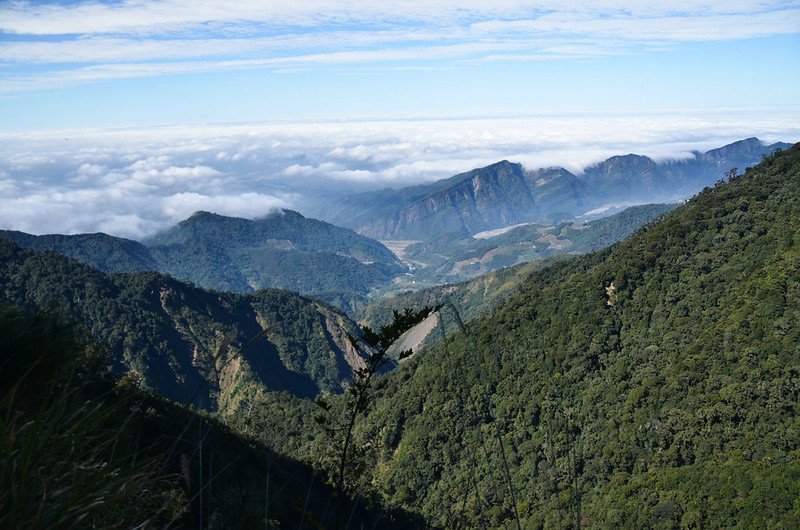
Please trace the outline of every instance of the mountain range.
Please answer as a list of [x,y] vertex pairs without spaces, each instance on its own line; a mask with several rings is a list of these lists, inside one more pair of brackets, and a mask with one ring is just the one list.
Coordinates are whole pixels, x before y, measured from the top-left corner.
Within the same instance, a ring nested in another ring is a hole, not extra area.
[[779,143],[766,145],[755,137],[702,153],[694,151],[688,159],[657,162],[647,157],[632,154],[613,157],[588,167],[581,174],[574,174],[563,168],[557,167],[527,171],[519,164],[503,161],[429,184],[408,187],[397,190],[388,189],[347,196],[322,215],[331,222],[352,228],[358,232],[377,239],[400,239],[425,240],[450,233],[471,236],[478,232],[529,222],[549,223],[578,216],[596,208],[621,203],[673,202],[686,198],[721,179],[734,168],[738,171],[755,164],[776,149],[787,148],[788,144]]
[[404,251],[404,264],[381,243],[353,232],[285,210],[260,219],[250,220],[200,212],[166,231],[139,242],[104,234],[50,235],[39,236],[13,231],[0,231],[0,239],[11,240],[26,248],[53,251],[106,272],[160,271],[202,287],[231,292],[250,292],[263,288],[284,288],[311,295],[354,316],[364,310],[369,302],[407,289],[458,281],[526,261],[537,260],[561,253],[580,253],[594,250],[627,236],[642,224],[650,221],[671,207],[664,204],[632,207],[606,218],[589,222],[574,221],[551,226],[525,225],[501,230],[497,233],[465,238],[452,234],[407,246]]
[[42,250],[52,250],[107,272],[157,271],[167,273],[205,288],[235,292],[250,292],[265,288],[283,288],[324,298],[330,293],[337,298],[363,295],[403,272],[405,268],[391,251],[376,241],[322,221],[305,217],[294,211],[282,210],[255,220],[227,217],[206,212],[198,212],[175,226],[140,242],[110,236],[105,234],[49,235],[38,236],[12,231],[0,231],[0,238],[12,240],[25,247]]
[[[373,334],[322,303],[287,291],[269,289],[237,294],[206,290],[158,272],[105,273],[66,257],[0,240],[0,330],[4,335],[0,400],[3,470],[0,476],[0,523],[21,514],[6,507],[28,506],[31,514],[15,521],[85,521],[111,527],[118,511],[126,516],[115,525],[180,521],[186,527],[331,527],[343,504],[357,525],[415,528],[795,528],[800,521],[800,219],[800,144],[768,155],[757,166],[718,180],[681,206],[665,208],[643,225],[637,221],[662,207],[629,210],[630,217],[606,218],[604,229],[580,244],[605,246],[607,234],[621,234],[638,225],[630,237],[589,255],[552,257],[423,294],[435,311],[422,322],[440,332],[388,372],[363,378],[369,347],[361,340]],[[145,246],[157,263],[159,248],[199,248],[212,258],[228,232],[248,229],[201,213],[198,231],[207,234],[206,220],[224,227],[217,237],[198,238],[184,227]],[[34,319],[8,318],[37,311],[61,315],[85,333],[91,346],[75,352]],[[69,375],[96,347],[109,352],[108,368],[121,379],[104,380],[85,367]],[[584,228],[571,222],[550,235],[577,241],[600,223]],[[527,240],[542,228],[525,225],[495,237]],[[129,265],[141,257],[137,247],[111,240]],[[708,155],[720,170],[733,160],[727,153]],[[632,179],[622,177],[608,186],[630,187]],[[375,326],[387,321],[381,310],[374,312]],[[147,395],[148,387],[178,404]],[[73,359],[47,360],[67,350]],[[189,404],[217,414],[196,414]],[[96,410],[108,410],[104,418],[92,419]]]

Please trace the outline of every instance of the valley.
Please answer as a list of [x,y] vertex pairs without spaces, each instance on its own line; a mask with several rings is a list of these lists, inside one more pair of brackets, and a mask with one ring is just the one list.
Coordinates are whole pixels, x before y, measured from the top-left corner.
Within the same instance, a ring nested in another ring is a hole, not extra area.
[[800,104],[800,2],[781,0],[715,2],[426,1],[0,0],[0,530],[678,530],[800,530]]
[[[684,203],[645,203],[599,218],[561,216],[546,223],[532,221],[467,233],[457,231],[415,239],[376,240],[287,210],[254,221],[199,212],[171,229],[139,242],[98,234],[36,236],[19,232],[0,233],[0,295],[4,330],[46,318],[71,331],[65,364],[81,369],[88,351],[103,351],[94,385],[112,385],[112,395],[81,388],[99,408],[126,392],[150,412],[134,421],[130,437],[169,420],[201,429],[193,443],[206,452],[179,456],[165,448],[168,469],[180,470],[185,460],[200,469],[198,479],[173,478],[171,489],[155,489],[174,514],[154,500],[152,517],[196,526],[212,505],[227,521],[263,522],[260,509],[238,508],[229,488],[260,489],[276,480],[285,509],[274,511],[275,520],[291,525],[308,516],[331,528],[345,504],[353,518],[393,528],[620,527],[792,526],[800,477],[797,437],[800,253],[800,152],[797,146],[770,154],[744,173],[729,174]],[[205,508],[184,497],[212,479],[201,470],[240,445],[240,464],[269,474],[260,458],[277,459],[282,469],[274,479],[239,471],[221,477],[224,487],[208,493]],[[20,340],[19,351],[37,351],[33,337],[17,330]],[[167,446],[187,443],[173,426],[169,431]],[[516,178],[514,166],[501,163],[503,178]],[[706,153],[704,159],[722,158],[732,148]],[[27,366],[31,353],[7,361]]]

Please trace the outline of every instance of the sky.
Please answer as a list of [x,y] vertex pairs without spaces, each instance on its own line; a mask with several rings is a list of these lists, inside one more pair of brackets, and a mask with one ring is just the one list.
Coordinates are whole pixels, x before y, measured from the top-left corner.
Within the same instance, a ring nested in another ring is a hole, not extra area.
[[574,171],[611,155],[632,152],[659,157],[680,157],[753,135],[767,141],[800,141],[800,2],[773,0],[646,1],[642,0],[435,1],[218,0],[0,1],[0,227],[37,233],[99,231],[141,238],[201,209],[254,218],[276,207],[303,207],[312,196],[376,186],[399,186],[430,181],[506,158],[532,167],[558,164]]

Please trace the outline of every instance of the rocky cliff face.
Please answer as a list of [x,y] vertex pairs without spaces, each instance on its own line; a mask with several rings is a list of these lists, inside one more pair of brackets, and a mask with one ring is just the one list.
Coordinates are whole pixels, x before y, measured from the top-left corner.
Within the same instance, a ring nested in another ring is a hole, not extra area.
[[627,195],[640,192],[651,193],[655,192],[659,186],[659,165],[649,158],[644,156],[629,154],[621,156],[615,156],[597,164],[586,168],[582,176],[582,181],[588,186],[598,191],[602,190],[608,193],[623,194]]
[[547,196],[555,196],[573,207],[580,202],[577,179],[564,169],[551,169],[526,173],[521,165],[504,161],[459,175],[448,180],[450,185],[432,192],[419,199],[412,201],[388,215],[376,216],[357,228],[360,233],[374,237],[389,239],[428,239],[432,233],[458,233],[467,236],[491,227],[506,226],[530,220],[532,215],[545,215],[554,210],[548,206],[556,201],[551,201],[541,206]]

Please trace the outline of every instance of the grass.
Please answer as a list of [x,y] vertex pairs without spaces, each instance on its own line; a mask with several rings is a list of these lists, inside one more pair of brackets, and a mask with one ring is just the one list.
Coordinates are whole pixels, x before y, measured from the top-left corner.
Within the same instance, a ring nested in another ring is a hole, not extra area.
[[138,440],[128,426],[135,403],[109,384],[105,384],[98,370],[97,353],[91,346],[81,343],[67,326],[60,325],[54,317],[32,316],[6,309],[0,309],[0,336],[4,338],[5,349],[0,360],[0,490],[0,528],[143,528],[155,525],[181,511],[182,499],[158,473],[157,461],[142,459]]

